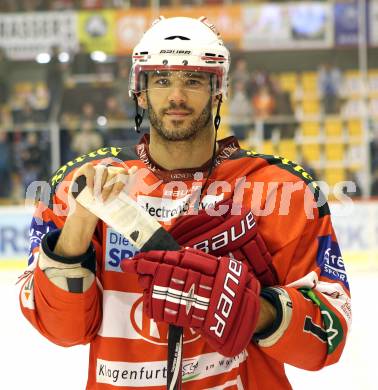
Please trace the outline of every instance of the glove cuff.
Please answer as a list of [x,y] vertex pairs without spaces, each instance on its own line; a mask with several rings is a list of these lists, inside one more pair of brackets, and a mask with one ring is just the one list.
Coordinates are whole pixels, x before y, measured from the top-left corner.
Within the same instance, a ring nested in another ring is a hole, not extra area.
[[255,333],[253,337],[253,341],[262,347],[269,347],[275,344],[285,332],[289,325],[292,317],[292,302],[290,297],[286,291],[282,288],[276,287],[267,287],[262,289],[260,295],[275,307],[277,315],[275,320],[271,326],[263,331],[258,333]]

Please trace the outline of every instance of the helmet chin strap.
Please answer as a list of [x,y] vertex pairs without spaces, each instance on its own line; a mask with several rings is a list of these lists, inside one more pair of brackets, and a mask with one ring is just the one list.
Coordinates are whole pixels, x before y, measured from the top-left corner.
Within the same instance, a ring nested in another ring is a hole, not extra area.
[[[210,166],[205,184],[203,188],[205,188],[207,184],[209,178],[212,172],[214,166],[216,153],[217,133],[218,130],[220,125],[221,119],[220,114],[220,110],[222,102],[222,94],[218,94],[216,98],[218,99],[216,114],[214,118],[214,122],[215,134],[214,139],[212,156]],[[211,85],[211,92],[212,94],[214,89],[212,81],[214,79],[211,75],[210,87]],[[202,191],[201,189],[201,193],[202,195]]]
[[145,109],[141,108],[141,114],[139,111],[139,107],[137,98],[135,94],[134,93],[133,97],[135,104],[136,115],[135,116],[135,125],[134,130],[138,133],[140,133],[140,127],[142,123],[145,111]]
[[201,189],[199,198],[196,201],[196,207],[198,208],[201,200],[203,197],[204,189],[207,187],[208,181],[212,173],[213,169],[215,165],[216,152],[217,138],[217,132],[219,128],[221,120],[220,113],[220,109],[222,102],[222,95],[218,95],[218,102],[216,114],[214,118],[215,136],[214,135],[213,150],[210,165],[205,183],[202,187]]

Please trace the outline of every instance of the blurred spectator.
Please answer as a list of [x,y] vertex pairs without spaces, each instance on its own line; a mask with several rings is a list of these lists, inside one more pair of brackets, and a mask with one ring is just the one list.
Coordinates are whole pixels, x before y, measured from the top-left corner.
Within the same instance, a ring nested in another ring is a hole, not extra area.
[[103,8],[104,4],[103,5],[104,1],[102,0],[81,0],[81,8],[84,9],[99,9]]
[[283,122],[278,124],[280,128],[281,132],[281,138],[293,138],[295,134],[295,130],[296,124],[294,121],[294,113],[291,101],[291,97],[289,92],[282,89],[281,84],[278,78],[271,78],[273,93],[275,102],[275,106],[273,114],[279,116],[283,117]]
[[272,89],[272,84],[269,73],[264,70],[258,69],[252,73],[251,78],[250,89],[250,93],[252,97],[257,94],[262,90],[260,89],[267,89],[271,94],[273,87]]
[[236,60],[235,67],[231,74],[231,77],[232,87],[239,83],[243,84],[248,95],[250,91],[250,79],[251,79],[247,61],[245,58],[240,58]]
[[10,143],[8,139],[8,133],[0,129],[0,176],[1,180],[0,185],[0,198],[5,198],[10,196],[11,192],[11,177],[12,169],[11,164],[12,158],[11,147]]
[[274,97],[270,91],[267,86],[262,86],[259,90],[252,98],[252,105],[254,110],[255,118],[264,121],[263,128],[263,133],[264,139],[271,139],[273,131],[276,127],[276,124],[272,123],[269,123],[268,119],[272,116],[275,108],[275,102]]
[[60,153],[62,165],[69,161],[73,159],[78,156],[71,150],[71,143],[75,133],[76,129],[79,125],[79,120],[75,115],[71,115],[67,113],[62,113],[60,120],[60,133],[59,131],[60,139]]
[[71,149],[75,155],[81,155],[86,154],[103,146],[103,139],[100,133],[94,130],[93,124],[89,121],[84,121],[81,125],[79,130],[74,133],[71,144]]
[[362,190],[360,185],[359,180],[355,172],[349,169],[347,169],[346,172],[346,181],[350,181],[354,183],[356,187],[355,191],[351,192],[348,191],[346,186],[343,186],[343,188],[342,192],[346,195],[352,198],[357,197],[361,197],[362,195]]
[[6,129],[11,129],[13,125],[13,120],[11,111],[9,107],[10,106],[3,105],[5,106],[0,107],[0,124],[3,129],[8,130]]
[[105,110],[104,114],[108,121],[123,121],[127,119],[127,117],[125,111],[120,104],[119,100],[114,96],[110,96],[106,99],[105,104]]
[[114,87],[115,93],[120,104],[126,112],[126,115],[129,119],[134,118],[135,112],[135,104],[131,97],[130,97],[128,92],[129,88],[129,68],[128,64],[124,61],[120,61],[118,64],[116,77],[114,83]]
[[95,127],[97,122],[97,117],[94,106],[91,102],[87,102],[82,105],[82,108],[80,116],[80,123],[82,123],[86,122],[91,123],[93,127]]
[[47,110],[48,106],[49,100],[48,92],[46,87],[47,86],[42,83],[38,83],[33,86],[33,90],[29,98],[29,101],[33,108],[39,111]]
[[290,92],[283,90],[280,82],[278,78],[272,78],[272,90],[275,100],[275,105],[274,114],[282,116],[293,116],[294,114],[293,108],[292,106]]
[[106,136],[106,144],[112,146],[121,146],[125,141],[127,129],[124,122],[127,119],[126,114],[119,101],[115,96],[109,96],[105,102],[105,110],[104,115],[107,120],[106,126],[108,129]]
[[270,117],[273,113],[275,109],[276,105],[274,97],[267,87],[263,86],[257,92],[252,99],[253,109],[254,107],[255,116],[260,119],[265,119]]
[[378,128],[377,128],[370,143],[370,147],[371,165],[371,172],[374,172],[377,168],[378,170]]
[[238,139],[242,140],[246,138],[248,130],[251,126],[253,110],[249,99],[246,93],[245,85],[243,81],[240,80],[234,84],[234,91],[230,100],[229,106],[229,110],[231,129],[233,133]]
[[323,109],[325,114],[335,114],[339,113],[340,109],[340,89],[342,80],[341,71],[336,67],[328,63],[320,66],[318,70],[318,85],[319,91],[323,104]]
[[20,110],[14,111],[14,123],[18,125],[28,125],[33,124],[36,120],[36,114],[28,99],[25,99],[22,106]]
[[59,59],[59,49],[56,45],[52,47],[51,59],[47,65],[46,74],[46,83],[49,93],[49,98],[50,98],[48,114],[49,115],[51,114],[51,110],[56,104],[60,102],[62,95],[64,83],[63,70],[63,66]]
[[10,62],[7,57],[5,52],[4,49],[0,48],[0,105],[7,103],[9,96],[9,87],[10,67]]
[[130,6],[133,7],[147,7],[149,5],[149,1],[147,0],[130,0]]
[[70,6],[70,0],[52,0],[54,1],[48,0],[39,0],[39,5],[37,9],[40,11],[49,10],[63,10]]
[[377,169],[373,172],[372,176],[371,189],[371,196],[378,196],[378,169]]
[[44,156],[39,144],[39,138],[36,132],[27,133],[25,141],[22,143],[20,157],[21,155],[21,169],[20,173],[22,178],[22,183],[24,192],[32,182],[37,180],[41,180],[43,168],[42,170]]
[[74,56],[73,59],[71,67],[71,73],[75,75],[80,74],[90,74],[95,73],[95,64],[93,60],[91,58],[89,53],[87,52],[86,47],[84,43],[80,43],[79,50]]

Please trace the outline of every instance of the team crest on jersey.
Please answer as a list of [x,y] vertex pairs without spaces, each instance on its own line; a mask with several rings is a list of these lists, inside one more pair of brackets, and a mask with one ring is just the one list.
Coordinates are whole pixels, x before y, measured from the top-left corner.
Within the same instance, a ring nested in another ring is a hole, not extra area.
[[121,260],[124,259],[131,258],[137,254],[138,252],[137,248],[132,245],[126,238],[112,228],[108,227],[106,231],[106,238],[105,261],[105,270],[108,271],[122,272],[120,265]]
[[332,237],[329,235],[317,238],[319,243],[316,261],[321,271],[320,275],[336,281],[340,281],[349,291],[349,286],[346,273],[344,264],[338,243],[336,241],[332,241]]

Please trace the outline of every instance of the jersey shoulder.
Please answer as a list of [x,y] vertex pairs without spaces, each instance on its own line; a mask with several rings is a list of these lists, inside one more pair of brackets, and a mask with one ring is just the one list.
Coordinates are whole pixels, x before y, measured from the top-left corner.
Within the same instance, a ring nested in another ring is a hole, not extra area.
[[271,155],[259,153],[253,150],[249,150],[239,149],[229,158],[232,160],[236,160],[246,158],[252,158],[264,163],[262,167],[271,167],[271,170],[267,171],[267,175],[269,176],[269,172],[272,176],[273,175],[280,170],[290,173],[287,175],[283,172],[279,173],[283,174],[285,179],[292,175],[304,181],[308,184],[314,180],[309,173],[300,165],[284,157],[276,155]]
[[248,158],[256,160],[259,162],[257,170],[260,170],[261,175],[265,176],[267,180],[284,182],[287,181],[297,181],[301,180],[305,183],[306,187],[310,189],[313,194],[314,198],[318,205],[319,217],[331,214],[330,213],[329,207],[324,194],[318,184],[308,172],[299,164],[284,157],[276,155],[271,155],[259,153],[253,150],[238,149],[230,158],[231,160],[248,159]]
[[69,173],[78,168],[86,163],[91,162],[95,163],[104,160],[109,161],[109,159],[115,162],[122,163],[127,161],[136,160],[137,156],[134,147],[114,147],[110,146],[101,148],[84,155],[78,157],[68,162],[63,165],[56,171],[52,175],[49,181],[50,186],[53,190],[66,178]]

